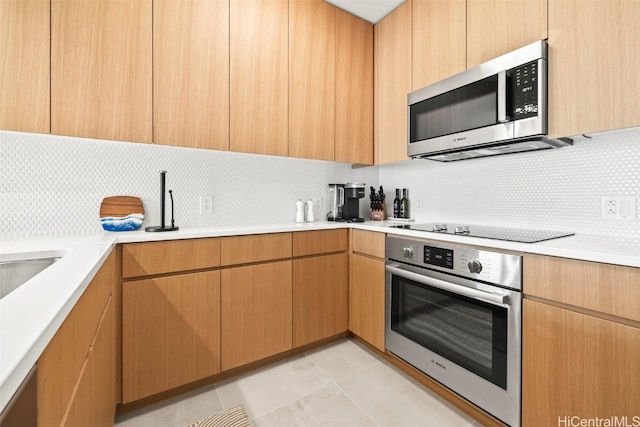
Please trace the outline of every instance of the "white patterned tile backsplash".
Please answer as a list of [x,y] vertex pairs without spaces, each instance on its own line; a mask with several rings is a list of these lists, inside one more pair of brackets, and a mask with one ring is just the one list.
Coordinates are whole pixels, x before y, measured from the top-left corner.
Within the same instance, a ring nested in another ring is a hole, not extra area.
[[[413,160],[399,164],[380,166],[379,181],[388,188],[408,187],[412,204],[411,216],[428,221],[439,221],[563,230],[610,237],[636,239],[640,237],[640,221],[601,220],[600,199],[604,196],[634,196],[640,201],[640,127],[618,131],[592,135],[591,139],[580,137],[572,146],[554,150],[514,154],[449,163],[439,163],[427,160]],[[421,197],[423,201],[423,210],[416,209],[416,201]]]
[[[367,186],[385,186],[389,213],[395,188],[409,188],[412,216],[419,220],[476,223],[573,231],[617,240],[640,239],[640,221],[615,221],[600,219],[600,198],[604,196],[634,196],[640,202],[640,127],[579,139],[573,146],[555,150],[517,154],[449,163],[416,160],[377,167],[354,168],[342,163],[162,146],[0,131],[0,239],[14,239],[95,234],[102,232],[98,218],[100,202],[105,196],[128,195],[140,197],[147,211],[144,226],[159,225],[159,170],[167,170],[167,188],[174,192],[176,225],[183,227],[204,227],[279,224],[294,220],[296,199],[323,198],[318,219],[323,219],[328,201],[327,184],[331,182],[365,182]],[[199,214],[200,195],[213,196],[213,214]],[[368,217],[368,197],[361,202],[361,215]],[[421,211],[416,208],[419,197],[423,203]]]
[[[160,170],[166,170],[166,189],[173,189],[176,225],[183,227],[206,227],[247,225],[282,224],[295,218],[295,200],[321,196],[325,205],[328,182],[346,182],[351,169],[349,164],[331,162],[131,143],[9,132],[0,132],[0,169],[2,177],[0,184],[0,238],[9,239],[95,234],[102,231],[99,220],[99,206],[105,196],[128,195],[141,197],[145,208],[145,226],[160,224]],[[211,195],[213,199],[213,214],[200,214],[199,199],[201,195]],[[167,196],[166,221],[171,217]]]

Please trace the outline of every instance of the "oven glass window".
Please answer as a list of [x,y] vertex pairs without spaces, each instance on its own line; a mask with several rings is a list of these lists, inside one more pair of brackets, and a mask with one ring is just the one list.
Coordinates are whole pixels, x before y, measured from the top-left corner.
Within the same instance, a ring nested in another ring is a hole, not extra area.
[[392,283],[391,328],[396,332],[506,390],[507,354],[507,309],[450,292],[411,281],[394,275]]
[[423,101],[410,106],[410,141],[414,142],[497,124],[497,99],[498,77],[496,75]]

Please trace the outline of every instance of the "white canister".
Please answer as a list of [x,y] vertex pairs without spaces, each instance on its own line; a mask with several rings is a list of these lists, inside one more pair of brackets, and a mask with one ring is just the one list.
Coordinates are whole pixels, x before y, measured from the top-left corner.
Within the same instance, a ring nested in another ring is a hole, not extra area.
[[311,223],[315,221],[314,212],[314,208],[313,201],[309,199],[306,203],[306,222],[310,222]]
[[300,200],[299,199],[296,203],[296,220],[295,218],[296,223],[303,223],[305,220],[304,209],[304,205],[302,201]]

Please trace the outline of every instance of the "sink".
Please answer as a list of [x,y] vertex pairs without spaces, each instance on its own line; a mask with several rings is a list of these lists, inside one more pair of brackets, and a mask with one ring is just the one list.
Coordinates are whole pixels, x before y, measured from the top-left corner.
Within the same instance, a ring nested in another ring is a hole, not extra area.
[[0,258],[0,299],[4,297],[53,264],[65,255],[65,251],[48,251],[46,252],[23,254],[14,254],[2,255]]

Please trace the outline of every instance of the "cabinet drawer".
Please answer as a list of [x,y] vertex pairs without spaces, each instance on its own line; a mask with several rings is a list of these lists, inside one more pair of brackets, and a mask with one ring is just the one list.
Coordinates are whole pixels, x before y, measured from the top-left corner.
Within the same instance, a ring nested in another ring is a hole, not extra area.
[[530,295],[633,320],[640,322],[640,269],[636,268],[538,255],[525,255],[523,269],[524,294]]
[[127,244],[123,245],[123,277],[127,278],[167,273],[216,267],[220,265],[220,240],[213,238],[195,239]]
[[348,249],[348,229],[338,229],[336,230],[323,230],[303,232],[297,232],[293,234],[293,257],[345,251]]
[[272,260],[291,258],[291,233],[274,233],[272,234],[265,234],[227,237],[221,238],[221,265],[225,266]]
[[351,230],[352,242],[351,240],[352,247],[352,251],[356,253],[360,253],[380,258],[385,258],[385,233],[377,232],[373,232],[354,229]]

